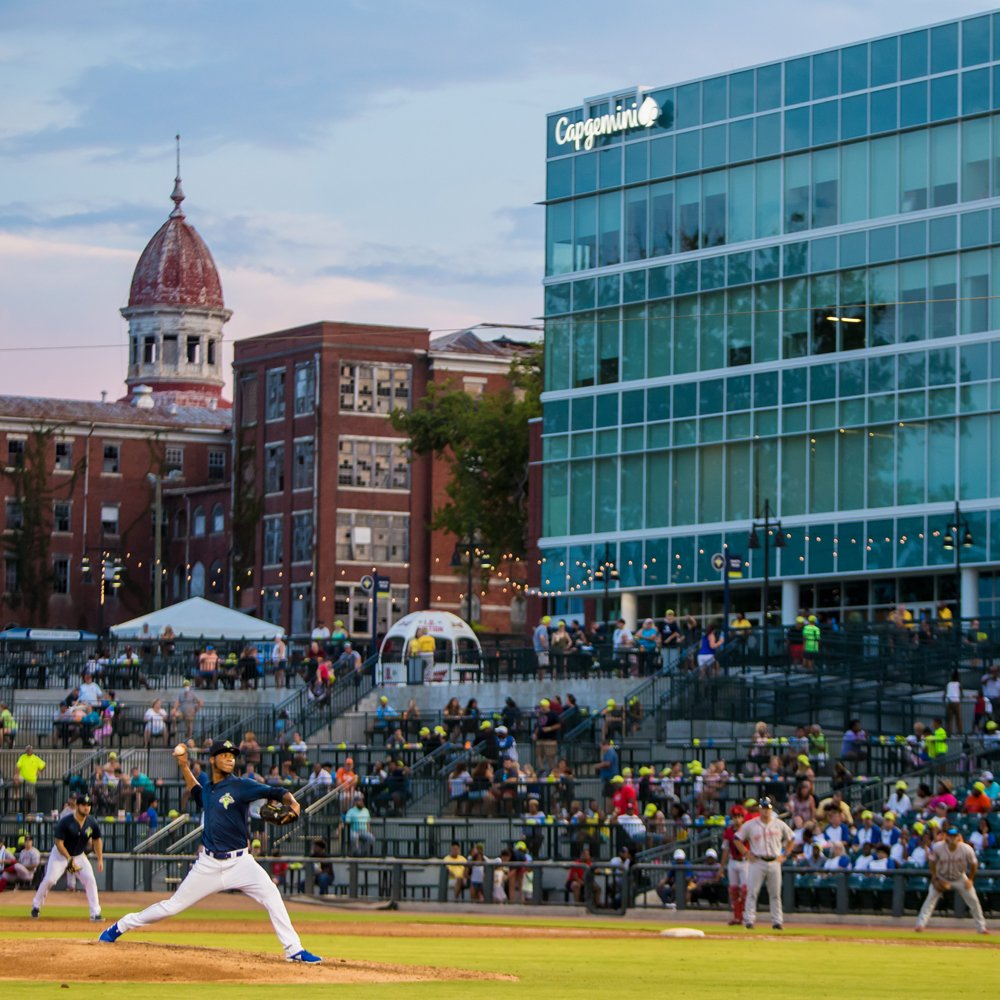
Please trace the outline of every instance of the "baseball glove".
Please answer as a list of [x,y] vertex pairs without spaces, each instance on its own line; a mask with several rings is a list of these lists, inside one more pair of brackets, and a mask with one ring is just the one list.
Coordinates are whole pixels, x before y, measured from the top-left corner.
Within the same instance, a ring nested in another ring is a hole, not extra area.
[[267,822],[274,825],[282,826],[294,823],[298,817],[291,807],[283,803],[272,801],[265,804],[260,811],[260,817]]
[[80,871],[80,867],[75,861],[71,859],[68,864],[66,869],[68,873],[72,874],[76,874]]

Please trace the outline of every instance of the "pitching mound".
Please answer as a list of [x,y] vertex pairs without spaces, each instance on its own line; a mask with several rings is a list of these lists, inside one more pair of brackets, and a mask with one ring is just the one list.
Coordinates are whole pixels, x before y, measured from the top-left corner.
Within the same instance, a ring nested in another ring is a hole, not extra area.
[[[46,947],[59,961],[42,965],[31,969],[31,979],[58,982],[91,982],[252,983],[257,984],[318,983],[335,984],[416,982],[430,980],[493,980],[516,981],[518,977],[457,969],[410,966],[326,958],[322,965],[307,966],[286,962],[280,956],[237,952],[221,949],[121,941],[112,946],[78,939],[46,939]],[[12,969],[0,970],[0,979],[24,979],[24,973],[9,975]]]

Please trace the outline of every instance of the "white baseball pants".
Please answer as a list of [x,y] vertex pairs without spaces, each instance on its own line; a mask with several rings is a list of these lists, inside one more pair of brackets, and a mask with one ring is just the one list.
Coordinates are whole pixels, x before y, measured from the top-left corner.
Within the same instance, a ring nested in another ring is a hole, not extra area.
[[[54,847],[49,855],[44,876],[34,896],[32,906],[40,910],[50,890],[60,879],[69,865],[69,860]],[[89,860],[84,853],[71,858],[79,869],[76,877],[84,887],[91,917],[100,916],[101,908],[95,874]]]
[[273,927],[287,958],[302,950],[302,944],[291,922],[280,892],[260,864],[247,851],[238,857],[220,861],[202,851],[187,875],[170,898],[154,904],[140,912],[127,914],[116,922],[122,933],[146,927],[158,921],[178,914],[210,895],[228,890],[238,890],[262,905],[267,911]]
[[[967,888],[962,880],[945,884],[947,888],[951,888],[962,897],[969,909],[978,931],[986,930],[986,923],[980,902],[974,888]],[[931,883],[927,897],[919,912],[916,922],[917,927],[925,927],[943,894]]]
[[727,875],[729,886],[747,888],[749,881],[749,862],[745,860],[736,861],[730,860],[727,864]]
[[756,919],[757,900],[761,887],[766,883],[768,891],[771,922],[779,925],[783,924],[783,909],[781,897],[782,881],[781,864],[776,861],[768,862],[758,859],[749,862],[749,882],[744,917],[744,922],[747,927],[752,927]]

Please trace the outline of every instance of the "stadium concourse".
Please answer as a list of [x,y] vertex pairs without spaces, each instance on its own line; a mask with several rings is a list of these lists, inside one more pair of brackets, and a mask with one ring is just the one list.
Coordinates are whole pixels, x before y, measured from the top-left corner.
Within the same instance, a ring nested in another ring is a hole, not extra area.
[[[707,670],[691,656],[574,647],[544,668],[525,651],[507,650],[502,680],[469,680],[466,684],[374,688],[370,669],[359,678],[332,671],[319,691],[306,656],[301,678],[290,670],[283,687],[234,682],[233,691],[194,686],[185,668],[143,672],[145,682],[114,693],[91,662],[78,677],[52,670],[45,686],[7,691],[0,714],[1,833],[11,858],[3,882],[18,895],[38,879],[57,819],[83,791],[92,795],[108,861],[101,890],[167,891],[182,878],[199,843],[195,807],[182,788],[168,747],[184,738],[198,773],[210,737],[229,737],[241,747],[240,770],[263,783],[292,790],[304,806],[302,822],[276,832],[251,815],[251,846],[287,897],[448,906],[559,906],[608,914],[693,907],[728,915],[729,894],[723,864],[727,835],[767,795],[796,833],[782,888],[786,913],[914,915],[927,892],[928,851],[953,824],[980,859],[976,887],[988,917],[1000,906],[1000,785],[993,777],[1000,747],[993,711],[976,711],[974,694],[988,691],[996,673],[982,652],[930,656],[883,637],[858,658],[830,641],[810,669],[776,654],[761,664],[748,643]],[[963,707],[947,726],[937,714],[956,670]],[[26,877],[12,867],[30,835],[41,856]]]

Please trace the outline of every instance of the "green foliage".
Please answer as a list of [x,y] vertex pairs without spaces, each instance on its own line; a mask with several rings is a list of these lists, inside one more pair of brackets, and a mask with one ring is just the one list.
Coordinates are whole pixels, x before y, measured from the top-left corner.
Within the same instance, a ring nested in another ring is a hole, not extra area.
[[510,387],[474,398],[451,383],[429,385],[427,395],[410,411],[395,410],[391,417],[394,428],[407,434],[413,456],[434,455],[447,462],[451,474],[446,489],[448,500],[433,513],[431,526],[465,539],[472,528],[481,544],[497,561],[504,555],[521,558],[526,548],[528,473],[528,421],[540,414],[541,348],[534,348],[515,359],[510,368]]

